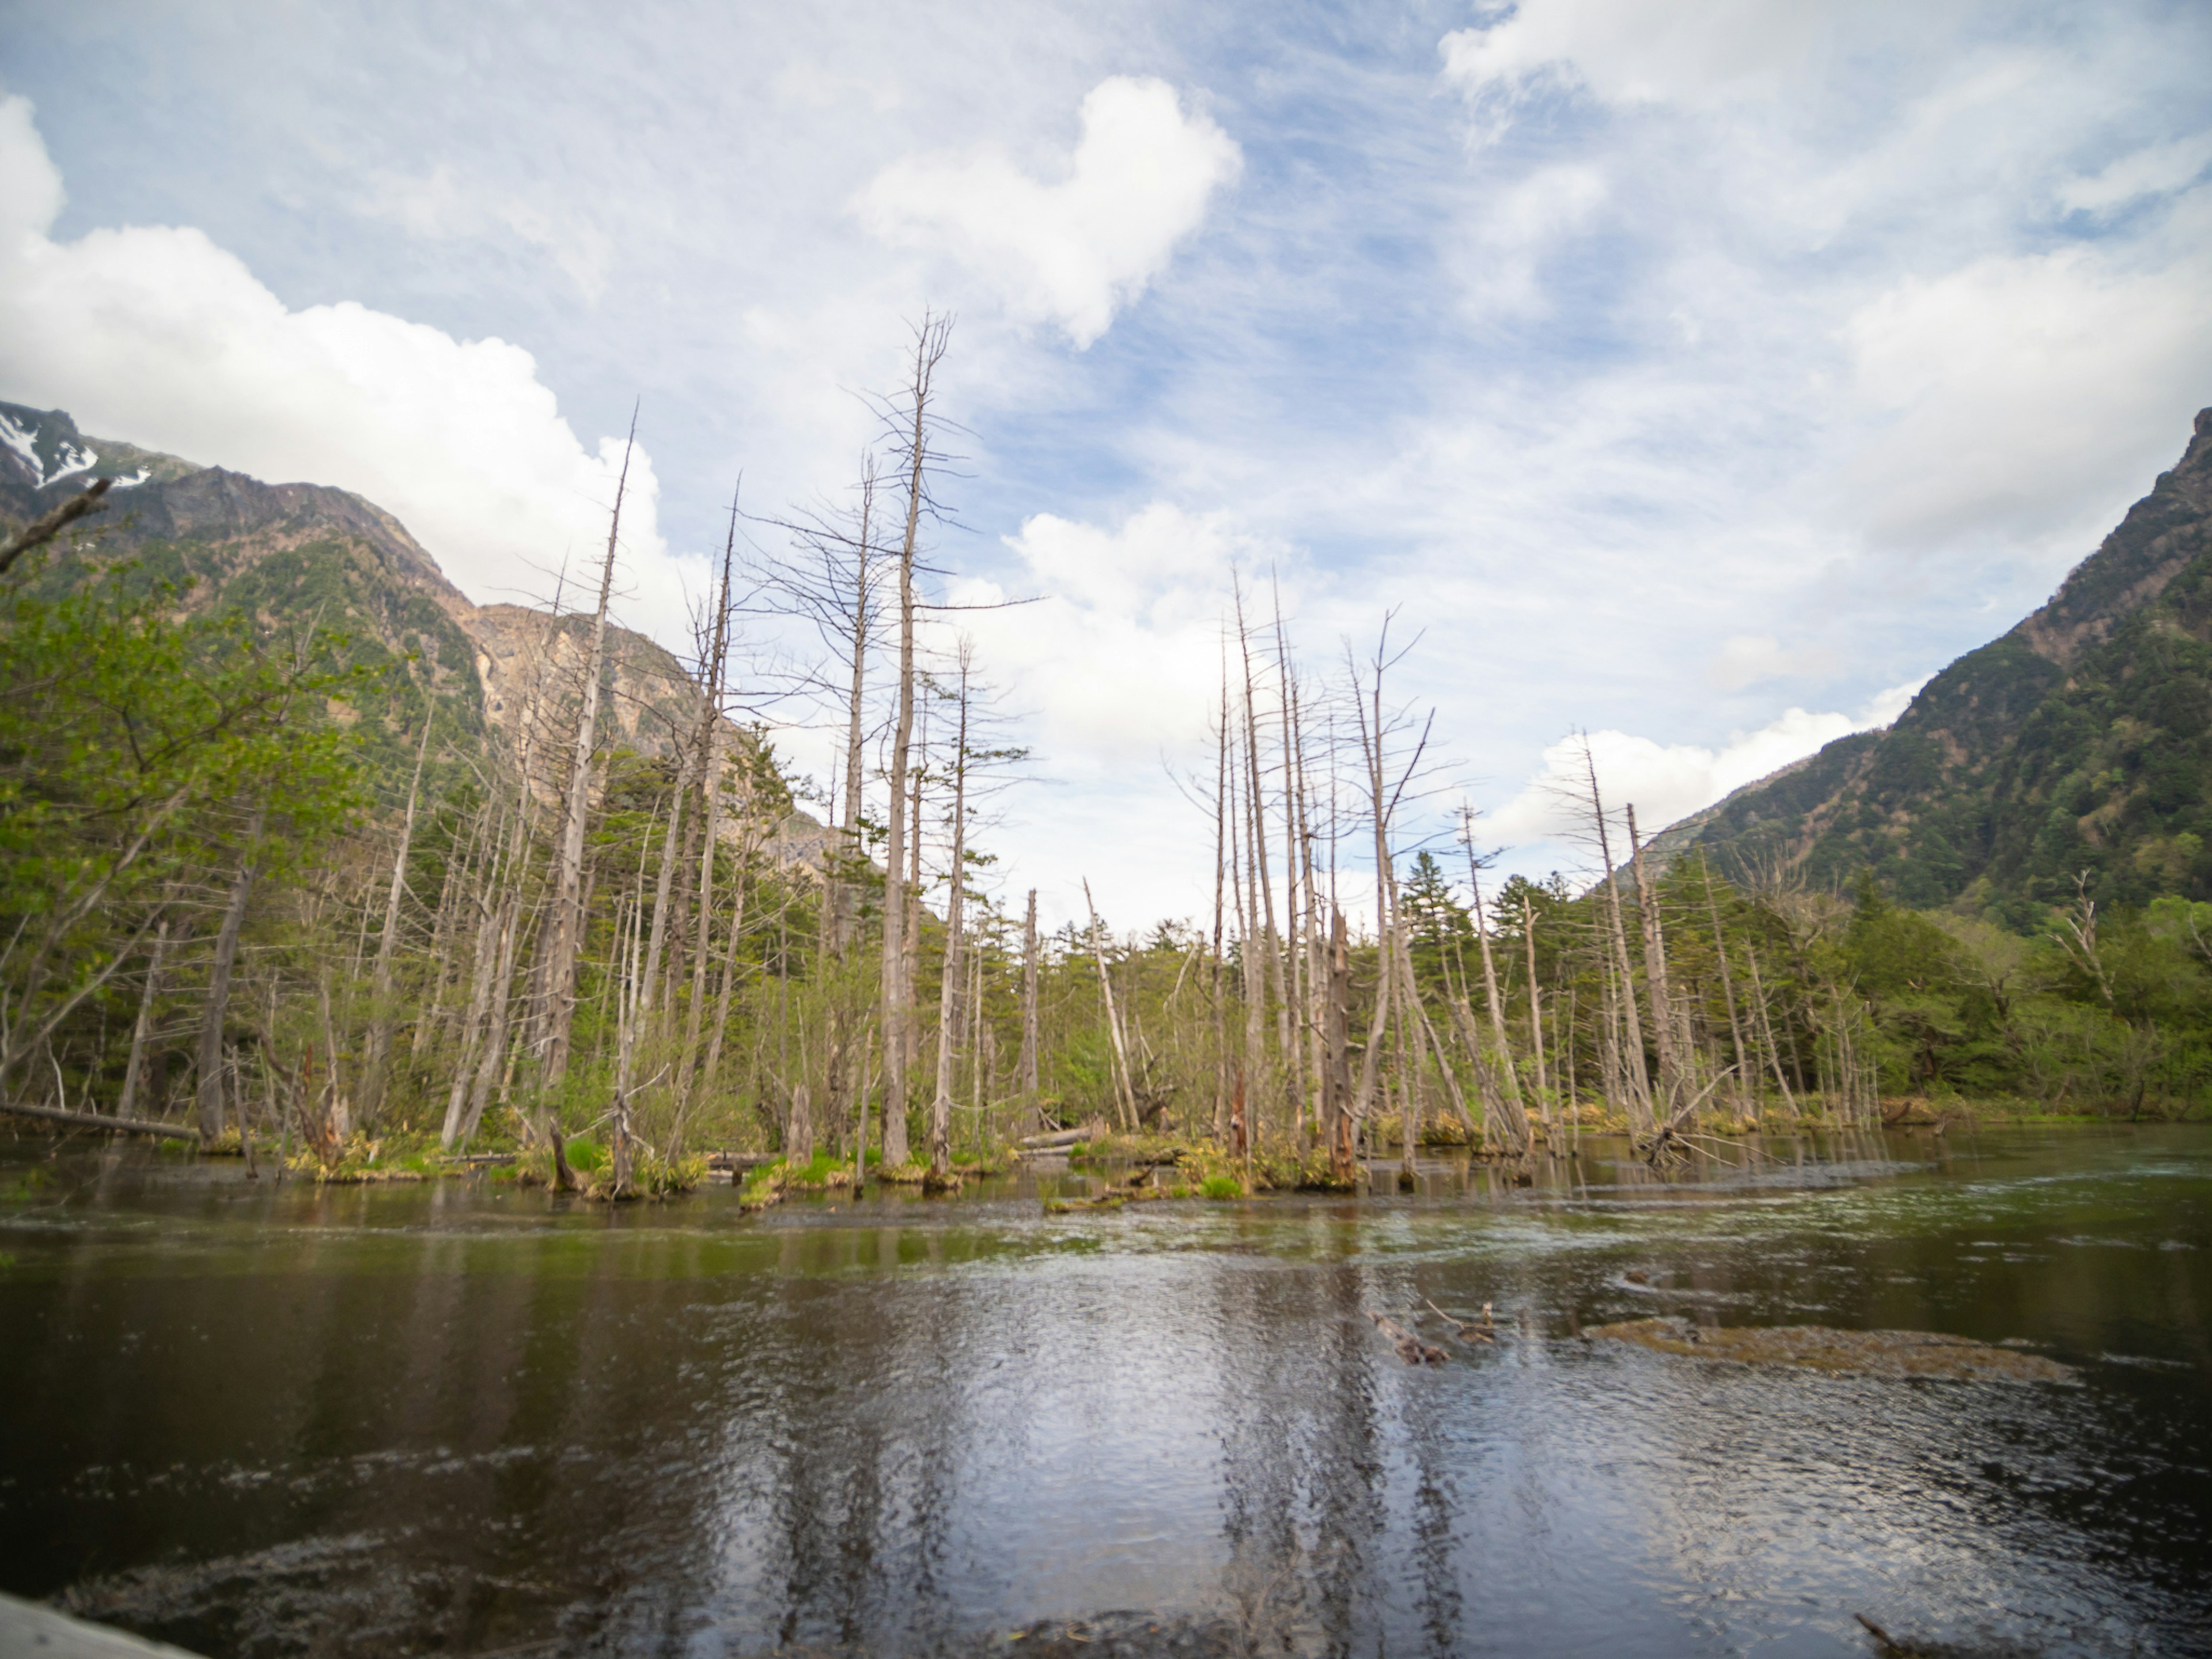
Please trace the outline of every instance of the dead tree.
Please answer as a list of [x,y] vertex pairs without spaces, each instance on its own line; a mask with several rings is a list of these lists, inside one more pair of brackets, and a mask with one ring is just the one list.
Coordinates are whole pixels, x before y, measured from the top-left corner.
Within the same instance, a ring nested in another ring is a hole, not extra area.
[[928,511],[935,378],[949,343],[951,319],[926,316],[915,332],[911,371],[900,413],[901,472],[905,508],[904,528],[897,559],[899,665],[889,781],[890,811],[883,932],[882,1034],[884,1045],[884,1158],[890,1165],[908,1163],[907,1095],[913,988],[908,975],[908,834],[920,829],[907,821],[906,810],[915,711],[915,573],[922,519]]
[[561,831],[557,844],[550,910],[545,921],[537,1018],[536,1046],[544,1085],[550,1089],[561,1082],[568,1064],[578,959],[585,918],[583,893],[584,850],[606,647],[607,617],[619,537],[619,523],[635,429],[635,411],[618,479],[574,737]]
[[392,1028],[392,980],[402,900],[406,890],[406,875],[420,797],[422,777],[434,718],[434,708],[426,692],[423,729],[394,858],[372,982],[372,1008],[362,1087],[362,1109],[365,1121],[373,1118],[381,1104]]
[[215,1140],[223,1131],[222,1045],[230,986],[240,933],[257,873],[264,814],[257,805],[247,828],[239,866],[234,875],[219,927],[210,968],[198,1049],[196,1083],[198,1122],[202,1140]]
[[1023,968],[1022,1035],[1019,1055],[1019,1087],[1024,1104],[1018,1133],[1036,1133],[1040,1127],[1039,1073],[1039,973],[1036,893],[1033,887],[1027,894]]
[[929,1127],[929,1167],[932,1176],[941,1182],[949,1176],[957,1010],[961,977],[964,912],[969,721],[972,646],[963,639],[958,649],[957,708],[953,767],[952,839],[941,972],[935,1084]]

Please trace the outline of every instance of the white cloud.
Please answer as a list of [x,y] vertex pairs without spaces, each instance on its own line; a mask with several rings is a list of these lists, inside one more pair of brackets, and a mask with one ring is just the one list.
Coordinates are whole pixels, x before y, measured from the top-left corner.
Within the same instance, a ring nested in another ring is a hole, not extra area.
[[[1736,734],[1717,750],[1696,744],[1667,744],[1613,729],[1590,732],[1587,739],[1609,808],[1635,807],[1641,831],[1651,834],[1849,733],[1887,725],[1903,712],[1925,678],[1881,691],[1856,715],[1790,708],[1761,729]],[[1583,783],[1583,738],[1571,736],[1546,748],[1540,769],[1504,807],[1482,822],[1485,840],[1505,844],[1552,843],[1578,832],[1570,801]]]
[[1064,180],[1040,184],[994,148],[958,156],[940,154],[902,160],[883,170],[861,193],[855,205],[869,228],[888,241],[941,248],[1000,287],[1012,312],[1025,319],[1056,321],[1080,348],[1092,343],[1166,265],[1176,244],[1199,227],[1213,191],[1236,179],[1242,164],[1238,146],[1204,114],[1185,114],[1174,88],[1158,79],[1115,76],[1099,82],[1083,100],[1080,135]]
[[1573,235],[1586,229],[1607,199],[1607,185],[1603,172],[1589,165],[1563,164],[1540,168],[1502,192],[1474,232],[1466,265],[1468,301],[1478,310],[1501,314],[1540,314],[1549,307],[1542,277],[1543,262],[1557,254]]
[[1522,0],[1504,19],[1447,34],[1441,44],[1448,76],[1468,90],[1517,96],[1546,82],[1580,84],[1607,101],[1705,101],[1770,90],[1806,58],[1838,14],[1864,9],[1837,0],[1715,0],[1693,7],[1651,5],[1645,0]]
[[1707,668],[1708,679],[1722,690],[1735,691],[1770,680],[1829,673],[1837,665],[1836,654],[1831,651],[1785,647],[1771,635],[1741,635],[1729,637]]
[[[495,338],[465,341],[348,301],[290,310],[238,259],[192,228],[103,228],[64,243],[49,234],[64,195],[26,100],[0,100],[0,386],[10,400],[68,409],[85,431],[204,459],[270,482],[307,481],[352,489],[397,515],[459,586],[482,602],[546,591],[544,572],[568,558],[580,567],[603,543],[623,441],[607,436],[588,449],[562,416],[529,352]],[[624,513],[624,574],[645,623],[673,638],[683,624],[681,582],[657,526],[658,479],[642,447],[632,461]]]
[[2170,194],[2195,183],[2212,163],[2212,129],[2190,136],[2139,149],[2117,160],[2094,175],[2064,179],[2056,193],[2060,204],[2069,210],[2100,214],[2150,196]]
[[612,246],[605,232],[557,197],[554,206],[515,197],[490,199],[463,185],[447,162],[440,161],[419,176],[380,170],[372,173],[356,207],[368,216],[398,225],[410,234],[422,240],[452,240],[494,235],[501,230],[548,255],[588,301],[596,302],[605,293],[612,262]]
[[[2174,447],[2212,382],[2212,331],[2205,326],[2204,297],[2212,286],[2212,187],[2202,188],[2176,205],[2171,261],[2134,264],[2093,245],[2027,256],[1991,256],[1931,277],[1907,277],[1860,307],[1845,325],[1856,388],[1877,424],[1841,481],[1869,530],[1881,541],[1923,545],[1972,533],[2035,530],[2057,519],[2069,527],[2086,501],[2098,514],[2112,512],[2096,489],[2106,478],[2125,477],[2133,457]],[[2123,486],[2132,498],[2148,480],[2133,477]]]
[[[1039,740],[1056,770],[1073,765],[1103,774],[1156,764],[1162,751],[1180,752],[1203,737],[1216,701],[1221,663],[1222,617],[1235,566],[1249,572],[1280,552],[1243,532],[1225,513],[1192,514],[1171,504],[1155,501],[1111,530],[1046,514],[1034,515],[1005,544],[1020,558],[1036,604],[961,619],[986,645],[988,659],[1018,681],[1023,698],[1037,711]],[[995,583],[957,586],[954,599],[972,604],[1006,597]]]
[[[1211,787],[1212,740],[1233,571],[1243,570],[1249,606],[1271,605],[1264,588],[1271,566],[1287,562],[1287,550],[1249,533],[1227,513],[1192,514],[1168,502],[1152,502],[1112,528],[1039,514],[1004,542],[1020,562],[1022,578],[1005,585],[972,580],[954,582],[948,598],[958,604],[987,605],[1038,593],[1035,604],[954,615],[948,621],[976,637],[981,661],[1022,714],[1042,781],[1008,802],[1009,839],[1016,850],[1002,874],[1011,890],[1038,884],[1048,916],[1081,915],[1080,878],[1088,875],[1102,911],[1122,927],[1165,913],[1191,915],[1211,899],[1206,861],[1192,852],[1212,823],[1181,795],[1170,774],[1201,773]],[[1297,597],[1286,579],[1285,604]]]

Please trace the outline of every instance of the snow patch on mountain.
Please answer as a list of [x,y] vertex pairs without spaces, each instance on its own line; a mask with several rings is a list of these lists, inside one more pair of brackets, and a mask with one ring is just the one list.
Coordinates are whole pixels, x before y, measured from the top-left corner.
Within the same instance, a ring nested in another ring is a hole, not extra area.
[[87,447],[64,440],[58,447],[50,471],[48,460],[39,453],[36,432],[4,412],[0,412],[0,446],[16,455],[29,471],[37,488],[92,468],[98,464],[99,454]]

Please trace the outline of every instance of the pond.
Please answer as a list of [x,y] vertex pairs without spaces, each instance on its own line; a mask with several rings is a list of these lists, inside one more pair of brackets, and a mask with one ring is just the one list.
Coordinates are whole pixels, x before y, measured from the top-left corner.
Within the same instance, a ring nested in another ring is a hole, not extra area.
[[[325,1190],[185,1156],[0,1140],[0,1588],[212,1656],[1289,1653],[1571,1655],[1868,1654],[1861,1615],[1925,1651],[2052,1654],[2200,1652],[2212,1623],[2212,1133],[2188,1126],[1760,1140],[1657,1179],[1597,1140],[1521,1186],[1443,1161],[1368,1197],[1168,1201],[1051,1215],[1039,1199],[1087,1182],[1048,1166],[942,1198],[832,1194],[744,1216],[729,1188],[614,1212],[488,1179]],[[1729,1362],[1582,1333],[1662,1316],[1697,1328],[1806,1325],[1970,1336],[2069,1367],[2066,1380],[1960,1381]],[[1403,1364],[1369,1315],[1386,1312],[1449,1353],[1444,1364]],[[1457,1322],[1492,1309],[1493,1339],[1462,1341]]]

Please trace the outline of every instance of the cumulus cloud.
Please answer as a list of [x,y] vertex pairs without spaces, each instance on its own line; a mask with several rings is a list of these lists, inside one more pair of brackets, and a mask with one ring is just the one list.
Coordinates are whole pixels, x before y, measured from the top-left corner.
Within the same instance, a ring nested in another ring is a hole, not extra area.
[[[990,659],[1015,677],[1036,712],[1040,738],[1058,767],[1073,763],[1107,773],[1154,762],[1163,750],[1179,751],[1204,737],[1218,688],[1222,611],[1234,568],[1261,567],[1283,551],[1245,532],[1224,513],[1192,514],[1171,504],[1155,501],[1111,529],[1047,514],[1031,516],[1005,544],[1018,558],[1036,603],[963,621],[987,645]],[[987,602],[1006,596],[998,585],[971,582],[956,590],[955,599]]]
[[[1250,532],[1228,513],[1195,513],[1156,501],[1111,526],[1038,514],[1004,540],[1021,573],[1003,584],[969,578],[951,584],[951,601],[980,606],[1036,594],[1036,602],[1004,610],[965,611],[949,619],[976,639],[981,659],[1021,711],[1044,783],[1008,805],[1010,840],[1017,850],[1003,873],[1012,887],[1038,884],[1048,915],[1081,915],[1085,875],[1108,917],[1128,922],[1166,912],[1192,914],[1210,900],[1210,876],[1190,855],[1194,836],[1210,833],[1211,820],[1183,799],[1171,775],[1212,771],[1211,722],[1218,705],[1225,617],[1235,570],[1265,581],[1271,566],[1291,563],[1288,550]],[[1284,602],[1294,605],[1297,592],[1286,580]]]
[[1238,176],[1242,155],[1237,144],[1203,113],[1185,113],[1175,88],[1158,79],[1115,76],[1099,82],[1082,101],[1080,134],[1064,179],[1045,184],[1030,177],[1000,149],[906,158],[884,169],[861,193],[855,206],[867,227],[887,241],[940,249],[999,286],[1011,311],[1027,320],[1057,322],[1079,348],[1091,344],[1167,264],[1176,245],[1200,226],[1212,193]]
[[[1851,732],[1887,725],[1902,713],[1925,678],[1887,689],[1856,714],[1789,709],[1762,728],[1736,734],[1720,749],[1662,742],[1613,729],[1590,732],[1586,739],[1606,798],[1613,805],[1636,807],[1640,830],[1648,834],[1670,824]],[[1583,783],[1583,737],[1562,738],[1545,750],[1540,769],[1510,802],[1484,823],[1486,840],[1510,844],[1554,842],[1577,831],[1571,800]]]
[[[69,242],[51,236],[64,192],[25,99],[0,100],[0,387],[9,400],[68,409],[84,430],[219,464],[271,482],[313,482],[351,489],[396,514],[463,590],[482,602],[545,591],[544,572],[603,545],[623,440],[608,435],[588,448],[562,417],[530,353],[496,338],[467,341],[347,301],[290,310],[238,258],[192,228],[100,228]],[[643,622],[673,637],[684,620],[680,578],[657,526],[658,480],[642,447],[632,459],[623,520],[624,572]]]

